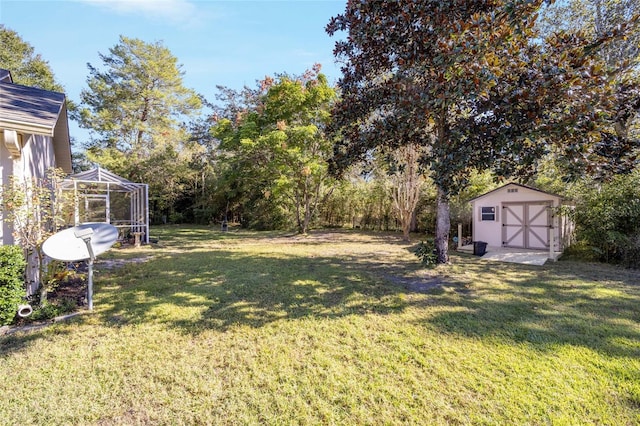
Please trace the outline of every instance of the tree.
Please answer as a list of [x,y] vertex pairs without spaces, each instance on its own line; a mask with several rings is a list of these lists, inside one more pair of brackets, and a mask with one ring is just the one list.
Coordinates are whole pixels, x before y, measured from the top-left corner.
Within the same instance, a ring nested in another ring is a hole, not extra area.
[[46,288],[42,282],[45,264],[44,254],[42,250],[42,245],[46,239],[57,231],[64,225],[71,222],[64,214],[69,212],[72,201],[69,195],[66,195],[61,186],[65,174],[59,169],[48,169],[44,179],[33,178],[28,180],[19,179],[12,176],[8,184],[2,188],[2,205],[6,220],[12,224],[14,237],[23,251],[28,264],[36,266],[27,268],[26,278],[28,283],[28,295],[34,294],[39,289],[41,301],[46,301]]
[[[571,0],[556,3],[544,9],[541,18],[540,27],[542,36],[549,36],[555,32],[562,31],[570,33],[585,33],[593,37],[602,36],[613,31],[619,26],[631,23],[633,17],[640,14],[640,1],[636,0]],[[619,39],[602,49],[599,53],[609,65],[621,67],[632,67],[636,65],[640,51],[640,32],[637,27],[629,31],[624,38]]]
[[216,173],[218,150],[218,143],[210,132],[212,120],[201,117],[189,123],[188,132],[190,136],[191,156],[188,167],[191,172],[190,179],[186,181],[182,194],[176,202],[176,209],[184,214],[185,221],[203,224],[210,224],[216,216],[216,211],[220,211],[220,205],[224,206],[224,201],[218,199],[220,194],[216,194],[214,190],[217,177]]
[[348,39],[336,42],[335,55],[344,62],[343,75],[339,82],[342,97],[334,109],[333,131],[344,139],[335,146],[332,167],[337,174],[350,164],[361,159],[373,148],[384,144],[394,148],[400,144],[417,143],[423,146],[425,167],[430,169],[437,188],[436,250],[438,263],[448,262],[449,199],[466,186],[471,170],[493,168],[500,178],[527,176],[532,172],[537,159],[544,155],[553,139],[569,151],[581,149],[597,137],[589,134],[601,119],[598,105],[610,99],[606,72],[592,54],[615,34],[597,40],[559,34],[540,44],[534,26],[543,1],[432,1],[348,2],[345,13],[333,18],[326,29],[330,35],[346,30]]
[[81,92],[82,107],[77,115],[80,126],[92,130],[92,140],[87,147],[87,155],[89,159],[130,180],[149,182],[151,197],[157,211],[170,209],[182,190],[184,181],[190,170],[185,166],[191,159],[193,145],[185,128],[181,123],[183,119],[198,112],[202,102],[195,92],[183,86],[183,72],[177,60],[161,42],[150,43],[121,36],[118,44],[109,50],[109,54],[99,54],[107,71],[101,71],[89,64],[88,88]]
[[17,32],[0,25],[0,68],[9,70],[12,74],[13,81],[18,84],[40,88],[46,90],[60,92],[64,92],[63,87],[55,81],[54,75],[47,61],[42,58],[40,54],[35,54],[34,48],[29,44],[21,39]]
[[389,153],[385,158],[386,168],[391,180],[391,190],[394,207],[402,228],[404,241],[410,241],[410,231],[416,208],[419,202],[425,180],[424,174],[420,170],[421,147],[415,144],[408,144],[399,147]]
[[216,167],[217,180],[215,192],[223,197],[214,204],[245,226],[257,229],[275,229],[288,226],[288,201],[284,194],[273,190],[276,177],[273,168],[273,152],[269,149],[260,149],[253,143],[260,137],[261,125],[258,112],[263,110],[263,100],[267,87],[262,82],[258,89],[253,89],[246,86],[240,92],[224,87],[218,87],[219,93],[216,98],[221,102],[212,118],[213,124],[210,132],[219,142],[219,157]]
[[367,201],[371,199],[368,183],[362,176],[354,170],[349,178],[343,178],[337,182],[330,196],[324,201],[320,207],[320,213],[322,220],[322,225],[330,227],[342,227],[346,225],[356,228],[362,225],[361,221]]
[[224,88],[222,95],[226,102],[214,130],[215,134],[221,141],[220,149],[226,153],[227,170],[240,180],[229,184],[243,187],[245,193],[251,191],[255,195],[249,198],[255,201],[260,191],[260,198],[280,200],[290,207],[299,232],[306,233],[320,203],[331,190],[332,182],[328,174],[326,161],[331,151],[332,141],[325,135],[325,128],[329,118],[329,109],[336,95],[317,65],[300,77],[283,75],[263,80],[257,90],[246,89],[241,93],[236,93]]
[[562,2],[545,9],[540,25],[542,33],[549,35],[559,31],[564,31],[570,34],[584,34],[592,38],[602,38],[624,26],[628,27],[624,37],[615,39],[597,52],[613,79],[615,90],[615,97],[610,105],[602,105],[609,108],[608,117],[599,130],[600,140],[591,149],[582,151],[578,157],[564,162],[564,166],[574,178],[586,173],[599,180],[608,180],[617,174],[630,172],[637,162],[640,151],[640,54],[640,27],[637,20],[640,13],[640,0],[572,0],[568,2]]
[[574,201],[575,245],[572,252],[609,262],[620,262],[632,267],[640,267],[640,230],[638,226],[638,160],[640,153],[640,29],[635,19],[640,12],[640,0],[573,0],[557,4],[545,10],[541,25],[543,33],[551,33],[562,30],[572,34],[586,33],[593,37],[601,37],[621,26],[629,25],[630,29],[624,38],[615,40],[597,53],[613,76],[616,96],[610,106],[609,118],[599,129],[601,137],[599,142],[570,161],[565,156],[558,156],[547,161],[538,176],[538,181],[554,190],[553,185],[559,188],[559,179],[566,170],[573,179],[568,186],[565,178],[561,183],[562,191]]
[[587,254],[599,261],[625,264],[626,267],[640,268],[640,169],[629,174],[616,176],[608,182],[595,182],[589,179],[585,179],[581,182],[577,183],[570,195],[575,201],[574,219],[579,240],[576,251],[583,247],[587,248]]

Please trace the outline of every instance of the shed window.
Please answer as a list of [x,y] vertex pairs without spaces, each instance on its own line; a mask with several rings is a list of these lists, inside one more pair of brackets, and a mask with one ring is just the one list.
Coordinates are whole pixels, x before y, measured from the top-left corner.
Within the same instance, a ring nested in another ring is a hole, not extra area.
[[495,221],[496,219],[495,211],[496,211],[495,207],[481,207],[481,220],[484,221]]

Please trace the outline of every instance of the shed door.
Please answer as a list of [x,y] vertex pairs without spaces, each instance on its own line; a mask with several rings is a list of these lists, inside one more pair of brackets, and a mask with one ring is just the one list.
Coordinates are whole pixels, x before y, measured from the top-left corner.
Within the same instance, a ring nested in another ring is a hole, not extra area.
[[502,217],[503,222],[502,233],[503,246],[508,247],[534,249],[545,249],[549,247],[549,227],[551,220],[550,208],[552,202],[527,202],[523,203],[504,203],[502,208],[503,212]]

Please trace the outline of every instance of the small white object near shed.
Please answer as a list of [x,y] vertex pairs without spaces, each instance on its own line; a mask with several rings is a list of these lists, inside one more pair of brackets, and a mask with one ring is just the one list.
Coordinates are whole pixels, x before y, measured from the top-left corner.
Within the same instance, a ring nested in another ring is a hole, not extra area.
[[510,183],[470,200],[473,214],[472,229],[472,240],[486,242],[489,248],[501,247],[522,249],[545,250],[552,252],[561,252],[566,245],[571,232],[572,226],[567,217],[561,214],[559,208],[564,200],[561,196],[542,191],[531,187],[514,183]]

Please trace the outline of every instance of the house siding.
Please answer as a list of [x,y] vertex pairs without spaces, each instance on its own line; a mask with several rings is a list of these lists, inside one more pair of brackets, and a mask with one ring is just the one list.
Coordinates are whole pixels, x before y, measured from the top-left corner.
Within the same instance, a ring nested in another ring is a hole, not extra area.
[[[36,178],[41,179],[45,177],[48,169],[56,166],[53,142],[51,137],[40,135],[22,135],[23,143],[20,158],[13,158],[4,145],[0,143],[0,164],[2,168],[0,185],[3,186],[9,184],[11,176],[22,181],[26,181],[32,178]],[[2,220],[2,235],[0,240],[2,244],[14,244],[14,239],[12,235],[11,225]]]
[[[1,169],[0,176],[0,192],[5,185],[8,184],[13,173],[14,160],[10,156],[9,152],[2,142],[0,145],[0,165]],[[12,233],[12,228],[10,224],[2,218],[0,221],[2,226],[0,228],[1,235],[0,236],[0,245],[10,245],[14,243],[14,239]]]
[[26,142],[23,149],[21,160],[21,166],[25,174],[25,178],[33,177],[40,178],[44,178],[48,169],[56,166],[53,143],[52,138],[47,136],[39,135],[25,135]]

